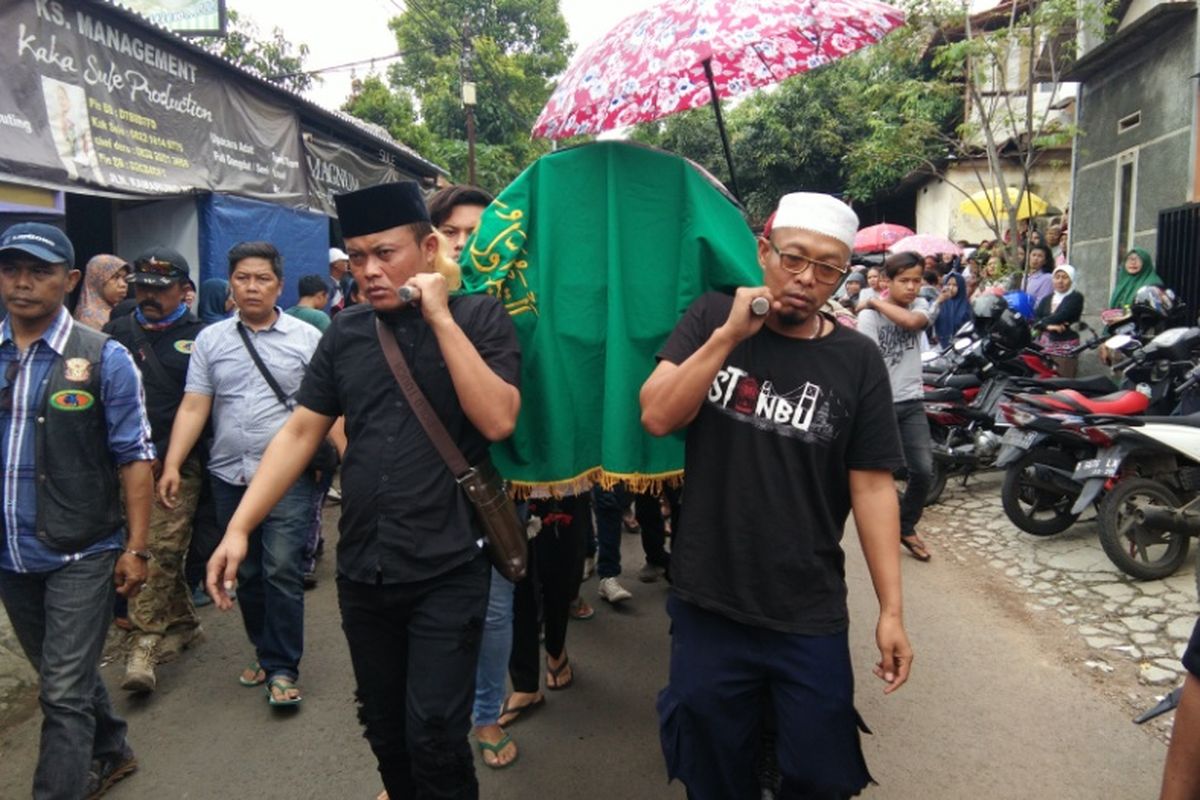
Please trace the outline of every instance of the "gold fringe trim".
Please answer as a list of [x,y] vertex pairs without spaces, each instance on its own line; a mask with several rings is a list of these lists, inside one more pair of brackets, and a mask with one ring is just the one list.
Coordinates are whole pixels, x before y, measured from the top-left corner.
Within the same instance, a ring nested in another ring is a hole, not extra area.
[[638,494],[658,494],[668,487],[675,488],[683,484],[684,470],[675,470],[656,474],[611,472],[598,465],[570,478],[552,481],[539,482],[509,481],[509,490],[516,500],[547,497],[561,497],[581,494],[590,490],[594,484],[605,490],[611,490],[619,484],[625,484],[627,491]]

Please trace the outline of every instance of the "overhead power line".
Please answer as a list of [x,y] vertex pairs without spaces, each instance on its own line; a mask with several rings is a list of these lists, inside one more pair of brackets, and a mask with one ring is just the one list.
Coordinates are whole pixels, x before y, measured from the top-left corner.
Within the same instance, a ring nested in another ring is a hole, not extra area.
[[326,72],[336,71],[366,64],[402,58],[411,53],[429,50],[434,48],[430,46],[406,51],[398,51],[388,55],[371,58],[310,70],[290,72],[267,76],[267,80],[276,80],[305,75],[315,75]]

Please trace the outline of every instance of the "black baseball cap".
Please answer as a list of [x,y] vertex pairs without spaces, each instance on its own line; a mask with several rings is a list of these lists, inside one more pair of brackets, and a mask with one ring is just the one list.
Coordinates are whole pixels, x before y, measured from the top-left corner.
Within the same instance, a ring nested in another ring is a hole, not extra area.
[[13,251],[20,252],[46,262],[56,264],[66,264],[69,269],[74,267],[75,254],[73,246],[66,234],[56,227],[43,223],[26,222],[13,225],[4,231],[0,238],[0,255]]
[[133,274],[128,280],[135,285],[163,288],[189,278],[190,269],[187,260],[178,252],[168,247],[158,246],[144,253],[134,261]]

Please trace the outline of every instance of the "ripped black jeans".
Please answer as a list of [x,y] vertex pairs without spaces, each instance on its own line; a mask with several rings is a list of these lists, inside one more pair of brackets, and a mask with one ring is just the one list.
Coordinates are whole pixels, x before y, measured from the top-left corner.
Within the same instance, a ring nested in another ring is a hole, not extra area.
[[356,681],[359,715],[388,795],[394,800],[437,798],[474,800],[479,794],[468,736],[482,626],[488,599],[490,565],[483,553],[469,562],[431,580],[403,584],[371,585],[338,578],[338,599]]

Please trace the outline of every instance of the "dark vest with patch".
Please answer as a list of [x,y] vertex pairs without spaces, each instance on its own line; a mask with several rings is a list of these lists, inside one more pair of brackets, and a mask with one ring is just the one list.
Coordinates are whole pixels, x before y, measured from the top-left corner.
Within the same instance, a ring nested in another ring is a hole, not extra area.
[[55,359],[45,383],[41,410],[36,420],[35,442],[37,494],[36,535],[45,544],[59,551],[77,552],[110,535],[124,523],[117,469],[109,452],[107,423],[101,399],[101,354],[108,336],[76,322],[66,342],[63,355]]

